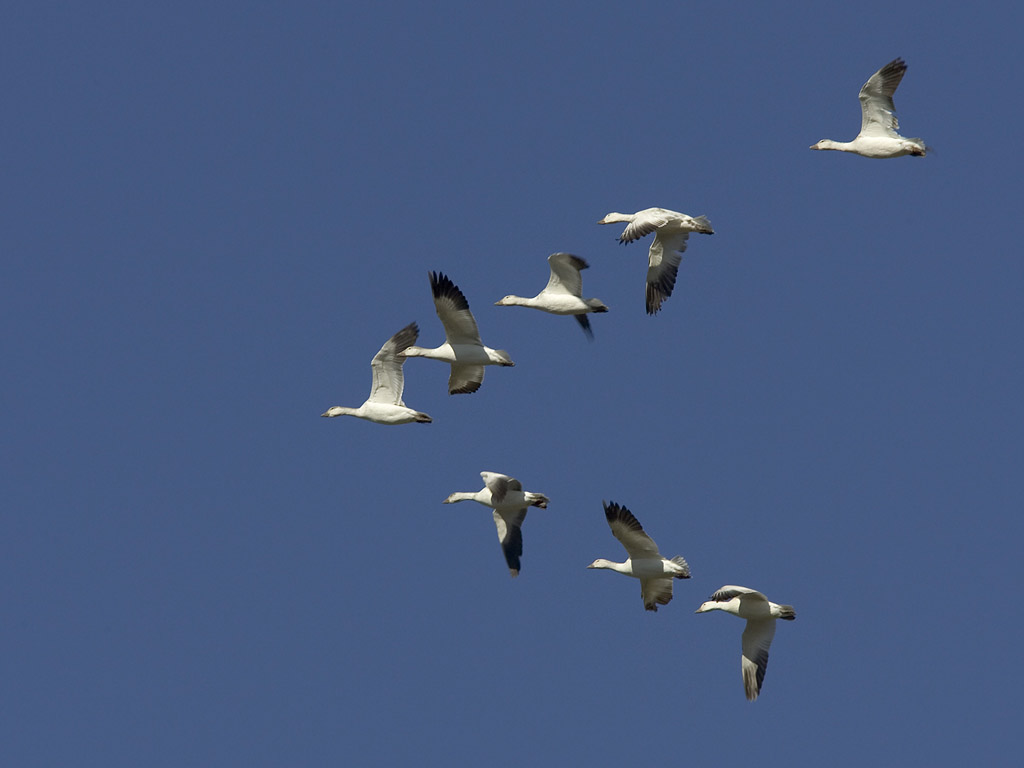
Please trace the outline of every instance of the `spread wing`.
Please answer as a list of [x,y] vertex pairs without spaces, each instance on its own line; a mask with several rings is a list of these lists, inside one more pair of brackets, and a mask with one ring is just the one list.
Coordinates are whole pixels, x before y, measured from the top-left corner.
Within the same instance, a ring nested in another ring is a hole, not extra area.
[[450,395],[476,392],[480,387],[484,378],[484,367],[479,365],[453,364],[452,363],[448,387]]
[[628,509],[614,502],[604,503],[606,519],[614,535],[623,545],[631,559],[661,558],[657,545],[646,533],[639,522]]
[[658,578],[641,579],[642,596],[645,608],[646,610],[657,611],[657,604],[666,605],[671,601],[673,593],[672,584],[672,577],[656,577]]
[[580,271],[589,267],[588,263],[580,257],[566,253],[553,253],[548,258],[551,272],[549,281],[543,292],[568,294],[582,298],[582,281]]
[[868,79],[862,88],[859,95],[862,109],[862,124],[860,135],[898,137],[898,122],[895,112],[893,96],[908,67],[900,57],[886,65]]
[[368,401],[398,405],[404,405],[402,398],[404,387],[403,365],[405,358],[399,357],[398,353],[410,346],[414,345],[418,337],[418,325],[414,322],[393,335],[381,348],[371,361],[372,377],[371,391]]
[[477,325],[464,295],[458,287],[443,273],[429,272],[431,288],[437,313],[445,329],[447,342],[451,345],[464,344],[481,345],[481,340]]
[[646,285],[646,310],[648,314],[655,314],[659,311],[664,300],[671,296],[676,280],[678,268],[681,262],[681,254],[685,251],[689,235],[689,231],[677,231],[669,233],[658,232],[649,249],[649,266]]
[[756,700],[760,692],[768,663],[769,649],[775,633],[776,621],[773,617],[759,620],[748,620],[742,636],[742,672],[746,698],[751,701]]
[[527,509],[523,508],[512,512],[494,510],[493,515],[497,530],[498,536],[511,576],[516,578],[520,569],[520,560],[523,550],[521,527],[527,513]]
[[655,207],[637,212],[619,238],[621,243],[627,243],[641,238],[668,224],[670,220],[669,211]]

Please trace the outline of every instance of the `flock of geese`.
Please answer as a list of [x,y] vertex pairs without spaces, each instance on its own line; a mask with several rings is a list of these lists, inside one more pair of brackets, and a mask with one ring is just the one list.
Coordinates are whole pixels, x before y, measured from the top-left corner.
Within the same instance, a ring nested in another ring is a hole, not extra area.
[[[380,424],[431,423],[431,416],[405,405],[403,363],[408,357],[425,357],[450,364],[449,395],[475,393],[483,383],[485,366],[514,366],[508,351],[485,346],[464,294],[446,274],[430,272],[429,280],[436,311],[445,331],[445,342],[434,349],[416,346],[419,330],[413,322],[388,339],[371,361],[372,383],[369,398],[358,408],[332,406],[322,417],[352,416]],[[655,315],[672,292],[690,233],[714,234],[709,220],[661,208],[649,208],[629,215],[612,211],[597,223],[627,223],[618,241],[628,243],[655,234],[649,248],[645,306],[648,314]],[[645,610],[655,611],[673,599],[673,580],[690,578],[690,567],[682,556],[666,558],[629,509],[615,502],[603,502],[607,524],[629,555],[623,563],[597,558],[587,568],[612,570],[639,580]],[[838,150],[872,158],[893,158],[905,155],[924,156],[928,150],[922,139],[899,136],[893,96],[908,67],[899,57],[873,74],[859,91],[863,119],[860,132],[850,143],[824,139],[809,148],[817,150]],[[761,593],[743,586],[725,585],[698,608],[696,613],[721,610],[747,620],[742,636],[741,672],[747,700],[756,700],[761,690],[777,619],[794,620],[793,606],[776,604]],[[486,470],[480,473],[485,487],[476,492],[453,492],[442,503],[473,501],[491,508],[500,543],[511,576],[519,574],[523,550],[522,527],[529,507],[547,508],[549,500],[545,494],[525,491],[519,479]],[[544,289],[532,298],[509,295],[496,302],[497,306],[526,306],[554,314],[574,316],[589,339],[594,337],[587,314],[608,312],[608,307],[598,298],[583,298],[581,272],[589,266],[580,256],[559,252],[548,257],[550,276]]]

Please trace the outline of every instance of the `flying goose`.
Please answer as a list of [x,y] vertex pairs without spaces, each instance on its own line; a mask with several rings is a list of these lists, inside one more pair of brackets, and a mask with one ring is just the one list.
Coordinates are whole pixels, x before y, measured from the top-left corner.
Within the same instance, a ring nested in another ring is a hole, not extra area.
[[348,415],[381,424],[400,424],[412,422],[431,423],[430,415],[406,407],[402,399],[404,384],[403,365],[405,358],[397,354],[417,340],[418,328],[415,322],[397,332],[384,344],[371,361],[372,377],[371,392],[368,399],[358,408],[334,406],[322,413],[321,417],[333,417]]
[[742,637],[742,659],[741,666],[746,698],[750,701],[756,700],[761,689],[768,662],[768,652],[775,633],[776,619],[795,620],[794,607],[770,602],[764,594],[742,586],[727,585],[722,587],[697,609],[696,613],[721,610],[747,620]]
[[484,365],[514,366],[513,362],[506,351],[492,349],[482,344],[478,328],[465,297],[459,288],[443,273],[429,272],[429,279],[437,314],[443,324],[446,335],[445,343],[433,350],[411,345],[399,354],[408,357],[416,356],[430,358],[450,363],[449,394],[473,393],[479,389],[484,377]]
[[649,266],[646,285],[646,310],[651,316],[659,311],[664,300],[671,296],[675,284],[682,253],[686,250],[689,234],[693,231],[709,235],[714,233],[709,221],[705,216],[691,217],[685,214],[661,208],[648,208],[632,214],[611,212],[597,223],[604,224],[619,222],[629,222],[619,239],[620,243],[629,243],[655,231],[655,237],[649,248]]
[[603,502],[606,519],[614,535],[623,545],[630,557],[622,564],[598,558],[588,568],[613,570],[623,574],[637,578],[641,581],[642,594],[645,610],[657,611],[657,604],[666,605],[672,600],[672,578],[690,578],[690,569],[685,559],[681,555],[668,560],[659,554],[657,545],[646,533],[639,522],[627,508],[613,502]]
[[609,311],[607,306],[597,298],[583,299],[581,271],[590,267],[585,260],[569,253],[560,252],[549,255],[550,276],[546,287],[535,297],[527,298],[509,294],[497,302],[495,306],[523,306],[530,307],[554,314],[574,315],[587,337],[593,339],[593,334],[586,313],[601,313]]
[[926,156],[927,148],[922,138],[905,138],[897,132],[899,125],[895,112],[893,96],[908,67],[902,58],[896,58],[870,77],[860,90],[859,96],[862,112],[862,124],[860,132],[852,142],[840,142],[824,139],[811,146],[812,150],[835,150],[848,152],[871,158],[893,158],[905,155]]
[[549,498],[540,493],[524,492],[520,481],[503,474],[485,471],[480,473],[486,486],[478,492],[454,492],[442,501],[447,504],[470,500],[492,508],[498,536],[511,576],[516,577],[520,570],[520,560],[523,551],[521,528],[529,506],[547,508]]

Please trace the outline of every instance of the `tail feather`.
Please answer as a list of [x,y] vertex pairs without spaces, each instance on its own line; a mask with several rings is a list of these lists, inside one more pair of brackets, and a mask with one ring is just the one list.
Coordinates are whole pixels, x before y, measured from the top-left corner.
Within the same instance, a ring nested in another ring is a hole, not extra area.
[[526,495],[531,506],[536,506],[543,509],[547,508],[549,502],[549,498],[542,494],[536,493],[530,493]]
[[681,556],[676,556],[670,560],[682,568],[681,572],[673,574],[674,577],[682,579],[689,578],[691,575],[689,566],[685,559]]
[[693,218],[693,220],[697,226],[695,227],[695,231],[706,234],[714,234],[714,231],[711,226],[709,219],[705,215],[701,215]]
[[779,607],[780,609],[779,618],[786,620],[795,620],[795,611],[792,605],[780,605]]

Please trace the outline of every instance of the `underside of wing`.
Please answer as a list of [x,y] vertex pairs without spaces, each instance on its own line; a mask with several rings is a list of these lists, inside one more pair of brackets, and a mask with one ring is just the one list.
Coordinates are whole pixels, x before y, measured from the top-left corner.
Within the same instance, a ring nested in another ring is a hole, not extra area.
[[607,521],[613,534],[625,548],[631,559],[660,558],[657,545],[646,533],[639,522],[629,509],[614,502],[606,502],[604,506]]
[[404,386],[403,364],[406,358],[397,356],[399,352],[415,344],[418,336],[418,325],[414,322],[393,335],[381,348],[371,361],[372,379],[371,392],[368,401],[398,405],[404,405],[402,398]]
[[742,638],[742,669],[745,692],[747,699],[751,701],[756,700],[761,689],[768,664],[769,650],[775,631],[775,619],[765,619],[763,620],[748,620]]
[[906,71],[907,66],[902,59],[897,58],[875,73],[864,85],[859,94],[862,110],[862,123],[860,135],[896,137],[899,125],[895,112],[893,96]]
[[673,592],[671,577],[661,577],[641,580],[642,596],[645,608],[646,610],[657,611],[657,605],[666,605],[671,601]]
[[451,372],[448,384],[449,394],[463,394],[476,392],[480,387],[484,378],[484,367],[480,365],[473,365],[451,364]]
[[651,244],[649,252],[649,265],[646,284],[646,309],[648,314],[655,314],[659,311],[664,300],[671,296],[676,282],[678,270],[681,260],[681,252],[685,250],[688,233],[682,232],[664,240],[658,235]]
[[524,508],[513,512],[502,513],[497,510],[493,510],[493,517],[496,525],[498,536],[506,562],[512,576],[517,576],[520,570],[520,566],[523,549],[521,526],[528,511]]
[[578,297],[582,296],[582,280],[580,270],[590,267],[584,259],[569,253],[555,253],[548,257],[548,261],[551,272],[548,283],[544,290],[550,293],[567,293]]
[[465,344],[480,345],[481,341],[477,325],[464,295],[458,287],[445,274],[430,272],[430,282],[436,310],[445,330],[447,342],[451,345]]

